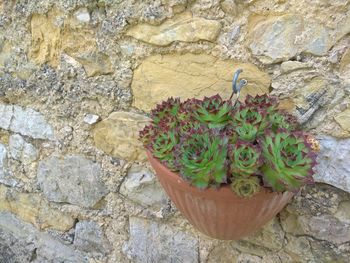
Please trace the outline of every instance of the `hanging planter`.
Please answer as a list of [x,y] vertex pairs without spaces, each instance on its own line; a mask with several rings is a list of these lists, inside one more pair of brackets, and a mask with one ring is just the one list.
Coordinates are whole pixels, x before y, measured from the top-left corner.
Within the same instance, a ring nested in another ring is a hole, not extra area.
[[[298,130],[297,124],[294,117],[279,110],[277,99],[266,95],[246,98],[244,103],[237,102],[240,90],[246,83],[245,79],[238,82],[239,69],[235,74],[233,82],[233,92],[230,100],[224,100],[218,95],[201,100],[191,99],[182,102],[178,99],[171,98],[159,105],[151,112],[152,124],[144,128],[140,133],[140,138],[147,149],[148,158],[166,192],[184,216],[199,230],[210,237],[227,240],[236,240],[253,233],[274,217],[290,200],[300,187],[313,182],[312,175],[315,162],[317,143],[308,135]],[[234,94],[236,98],[232,103]]]

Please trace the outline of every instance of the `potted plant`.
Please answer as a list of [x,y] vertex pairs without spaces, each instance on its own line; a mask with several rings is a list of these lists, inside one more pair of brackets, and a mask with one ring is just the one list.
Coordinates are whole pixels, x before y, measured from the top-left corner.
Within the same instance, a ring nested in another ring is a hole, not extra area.
[[[276,98],[266,95],[253,97],[248,95],[243,103],[238,101],[239,91],[246,83],[245,79],[238,82],[239,69],[235,74],[233,82],[233,93],[228,101],[217,95],[199,100],[194,98],[181,102],[179,98],[170,98],[158,105],[151,112],[152,123],[140,131],[140,138],[147,150],[148,159],[155,170],[161,184],[178,209],[196,228],[210,237],[227,240],[237,240],[256,231],[275,216],[290,200],[300,187],[313,182],[312,175],[315,162],[317,143],[308,135],[298,130],[298,126],[294,117],[278,109],[278,102]],[[232,101],[233,94],[236,94],[236,100]]]

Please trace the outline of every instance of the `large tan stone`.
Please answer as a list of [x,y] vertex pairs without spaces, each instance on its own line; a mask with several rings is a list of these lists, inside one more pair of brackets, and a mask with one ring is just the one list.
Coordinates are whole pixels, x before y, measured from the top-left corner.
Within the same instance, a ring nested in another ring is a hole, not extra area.
[[145,151],[142,145],[138,140],[139,131],[150,121],[150,119],[142,115],[136,113],[119,111],[121,112],[113,112],[108,118],[98,123],[93,131],[94,140],[97,147],[101,149],[106,153],[113,156],[131,161],[137,160],[142,161],[146,159]]
[[190,12],[184,12],[166,21],[159,26],[144,24],[137,25],[131,28],[127,31],[127,35],[148,43],[161,46],[165,46],[170,44],[175,41],[192,42],[196,42],[200,40],[215,41],[221,29],[221,25],[220,22],[213,20],[209,20],[198,17],[193,17]]
[[4,185],[0,185],[0,212],[10,212],[16,215],[24,221],[31,223],[41,229],[49,228],[54,229],[61,231],[66,231],[73,227],[75,222],[74,218],[56,209],[51,208],[46,200],[42,198],[39,194],[33,193],[21,193],[10,189]]
[[185,99],[193,97],[202,98],[200,97],[213,95],[218,93],[225,98],[229,98],[231,91],[231,84],[233,73],[239,68],[244,69],[240,77],[248,80],[248,85],[243,88],[241,94],[242,97],[248,94],[254,95],[259,94],[268,93],[271,80],[268,74],[261,71],[253,64],[240,62],[231,60],[220,60],[212,56],[203,54],[197,55],[188,53],[183,55],[172,54],[163,56],[159,55],[151,56],[144,60],[140,66],[135,69],[132,85],[132,89],[134,96],[134,106],[147,112],[157,104],[171,96]]

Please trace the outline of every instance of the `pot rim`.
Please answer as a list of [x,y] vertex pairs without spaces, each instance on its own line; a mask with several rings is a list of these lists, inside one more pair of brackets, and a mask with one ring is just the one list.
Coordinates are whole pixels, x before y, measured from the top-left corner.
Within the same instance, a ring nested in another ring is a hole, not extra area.
[[211,196],[212,199],[218,199],[227,200],[232,202],[233,198],[235,202],[239,202],[246,203],[250,202],[256,199],[266,198],[266,195],[272,195],[276,196],[280,195],[281,197],[286,194],[291,195],[289,194],[295,195],[291,192],[286,191],[284,192],[274,192],[267,188],[261,187],[260,191],[252,196],[247,198],[239,196],[232,191],[228,185],[221,186],[217,189],[213,188],[199,189],[191,185],[186,181],[177,173],[173,172],[166,167],[160,160],[153,156],[149,149],[147,149],[147,156],[154,169],[156,170],[157,177],[161,180],[157,170],[161,170],[160,172],[168,176],[167,180],[171,181],[173,185],[177,185],[183,192],[189,192],[196,195],[204,197]]

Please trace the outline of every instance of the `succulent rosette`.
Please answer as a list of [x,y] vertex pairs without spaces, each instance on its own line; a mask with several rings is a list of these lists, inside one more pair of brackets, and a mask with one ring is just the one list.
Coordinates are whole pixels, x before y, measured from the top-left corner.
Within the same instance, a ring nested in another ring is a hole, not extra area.
[[172,98],[172,97],[167,100],[162,102],[162,103],[157,105],[156,108],[151,111],[151,117],[153,121],[154,124],[159,124],[164,118],[168,118],[171,116],[176,116],[178,112],[180,105],[180,99],[178,98]]
[[139,132],[139,138],[143,145],[147,148],[152,144],[153,140],[157,133],[156,128],[153,124],[152,124],[144,126],[144,129]]
[[230,162],[230,172],[233,176],[244,177],[248,177],[255,173],[257,173],[259,168],[262,164],[261,154],[261,150],[258,146],[248,142],[242,141],[238,141],[234,146],[230,145],[228,154]]
[[296,127],[297,123],[295,117],[289,114],[277,111],[275,112],[273,112],[268,115],[269,120],[271,123],[271,129],[275,132],[279,129],[285,129],[289,131],[293,131]]
[[303,185],[313,183],[313,178],[312,178],[316,155],[312,150],[306,140],[306,136],[300,132],[289,132],[285,130],[278,130],[276,134],[271,132],[265,134],[264,138],[261,139],[260,144],[262,148],[262,153],[265,160],[266,161],[262,167],[262,171],[265,183],[275,191],[292,191],[298,189]]
[[227,178],[227,168],[226,164],[227,150],[227,138],[218,136],[215,132],[197,130],[197,133],[189,135],[188,138],[183,138],[182,142],[178,146],[176,151],[177,153],[177,157],[176,164],[183,178],[196,187],[203,189],[209,186],[218,186],[222,183],[226,182]]
[[218,94],[211,97],[205,97],[199,104],[197,108],[194,112],[194,115],[197,120],[208,125],[209,128],[222,128],[227,125],[230,120],[230,114],[232,106],[231,102],[223,100]]
[[248,108],[243,105],[234,113],[232,120],[234,126],[236,126],[236,131],[238,136],[241,140],[250,141],[255,141],[256,137],[264,133],[265,130],[270,124],[266,116],[266,112],[260,109]]
[[174,131],[167,131],[169,132],[160,133],[155,136],[152,146],[152,152],[155,157],[167,164],[172,171],[175,167],[174,166],[174,153],[173,151],[178,142],[178,140]]
[[268,96],[267,94],[262,94],[264,95],[258,95],[254,97],[250,95],[247,95],[245,101],[245,103],[246,107],[258,109],[263,109],[268,113],[270,113],[276,110],[279,104],[277,98],[276,98],[272,96]]
[[248,177],[236,177],[232,179],[232,182],[230,186],[233,192],[235,192],[238,196],[246,198],[251,196],[259,192],[261,187],[260,184],[260,180],[258,177],[250,176]]

